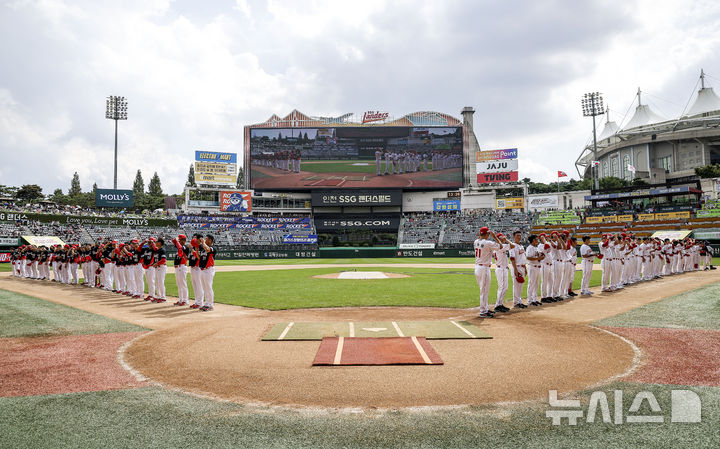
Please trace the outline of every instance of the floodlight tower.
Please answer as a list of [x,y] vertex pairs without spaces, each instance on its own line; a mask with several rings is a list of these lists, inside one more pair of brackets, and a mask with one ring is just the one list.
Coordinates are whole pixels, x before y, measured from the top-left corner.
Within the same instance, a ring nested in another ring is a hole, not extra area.
[[594,183],[595,190],[599,190],[599,172],[598,168],[599,164],[597,151],[596,121],[595,117],[604,114],[603,100],[602,96],[598,91],[584,94],[581,102],[583,111],[583,117],[591,116],[593,120],[593,159],[592,164]]
[[106,119],[110,119],[115,121],[115,131],[114,154],[114,181],[113,188],[117,190],[117,144],[118,120],[127,120],[127,100],[125,97],[117,96],[108,96],[106,102]]

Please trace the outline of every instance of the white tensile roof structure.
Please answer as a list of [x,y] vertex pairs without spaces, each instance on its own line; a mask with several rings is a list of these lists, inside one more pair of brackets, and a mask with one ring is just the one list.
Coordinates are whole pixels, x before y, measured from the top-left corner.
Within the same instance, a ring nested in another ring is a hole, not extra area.
[[611,121],[609,117],[609,107],[607,107],[605,113],[607,120],[604,127],[602,131],[598,137],[598,142],[609,138],[615,135],[619,131],[619,127],[615,121]]
[[646,104],[641,104],[641,91],[638,87],[637,98],[638,96],[638,105],[633,116],[623,128],[623,130],[631,129],[665,121],[666,119],[656,113]]
[[698,92],[696,100],[688,111],[687,116],[692,116],[720,110],[720,99],[711,87],[705,87],[705,75],[702,69],[700,78],[701,84],[701,88]]

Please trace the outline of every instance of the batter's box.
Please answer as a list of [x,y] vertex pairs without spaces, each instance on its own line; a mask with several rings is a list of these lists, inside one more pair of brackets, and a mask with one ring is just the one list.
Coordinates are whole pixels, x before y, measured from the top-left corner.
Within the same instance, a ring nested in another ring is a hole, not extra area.
[[285,341],[321,340],[325,337],[397,337],[422,336],[428,339],[488,339],[493,338],[476,326],[465,321],[439,320],[429,321],[387,321],[365,322],[291,322],[277,323],[262,337],[262,341]]

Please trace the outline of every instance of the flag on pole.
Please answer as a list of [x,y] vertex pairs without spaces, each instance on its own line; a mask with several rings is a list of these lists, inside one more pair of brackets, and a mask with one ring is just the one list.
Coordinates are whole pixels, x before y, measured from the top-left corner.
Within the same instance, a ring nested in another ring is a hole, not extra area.
[[558,171],[558,177],[567,177],[567,174],[563,171]]
[[636,168],[632,165],[628,165],[627,168],[630,172],[634,173],[636,172]]
[[593,160],[592,162],[591,160],[591,164],[593,167],[598,166],[599,166],[599,161],[597,161]]

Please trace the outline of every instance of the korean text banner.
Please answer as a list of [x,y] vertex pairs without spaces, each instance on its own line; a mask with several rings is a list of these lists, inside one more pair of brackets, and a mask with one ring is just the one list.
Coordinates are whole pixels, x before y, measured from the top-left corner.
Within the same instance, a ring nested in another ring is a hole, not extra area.
[[97,207],[118,207],[122,208],[127,207],[132,207],[134,203],[133,200],[133,190],[97,189],[95,202]]
[[220,196],[220,207],[222,212],[250,212],[252,207],[252,193],[244,191],[221,191]]
[[398,190],[317,190],[312,192],[312,206],[316,207],[321,206],[400,206],[402,203],[402,192]]
[[518,151],[515,147],[512,149],[506,149],[486,151],[481,151],[476,153],[476,162],[494,161],[501,160],[513,159],[517,159]]
[[195,160],[198,162],[211,162],[230,163],[237,164],[237,153],[207,152],[209,151],[195,151]]
[[27,236],[23,235],[22,238],[26,240],[30,245],[39,246],[43,246],[64,245],[65,243],[59,238],[55,236]]
[[433,200],[433,211],[455,211],[460,210],[461,204],[461,200]]

